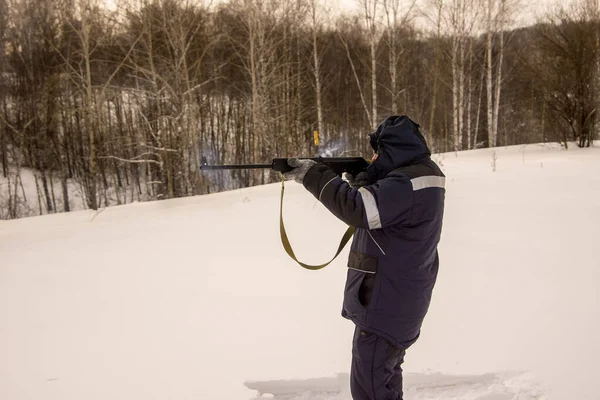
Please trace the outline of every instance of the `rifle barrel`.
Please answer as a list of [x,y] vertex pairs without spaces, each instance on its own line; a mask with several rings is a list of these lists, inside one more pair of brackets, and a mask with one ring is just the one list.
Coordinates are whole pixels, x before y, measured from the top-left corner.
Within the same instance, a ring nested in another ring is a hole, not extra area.
[[222,165],[214,165],[202,164],[200,167],[201,170],[216,170],[239,169],[264,169],[271,168],[274,166],[271,164],[244,164]]

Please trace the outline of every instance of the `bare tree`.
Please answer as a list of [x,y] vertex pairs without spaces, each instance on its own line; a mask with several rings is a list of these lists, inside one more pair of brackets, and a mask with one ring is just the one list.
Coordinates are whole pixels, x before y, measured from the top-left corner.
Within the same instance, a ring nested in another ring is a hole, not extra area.
[[399,47],[398,35],[401,34],[400,29],[406,25],[411,19],[413,9],[417,0],[410,1],[405,9],[401,8],[403,1],[399,0],[382,0],[386,19],[386,31],[385,40],[388,48],[389,58],[389,63],[388,67],[390,76],[391,110],[393,114],[399,113],[398,104],[398,96],[401,91],[398,87],[398,65],[400,57],[403,53],[403,49]]
[[[451,97],[451,148],[456,151],[464,149],[465,139],[469,144],[471,136],[471,111],[473,107],[472,84],[471,76],[472,72],[474,33],[479,17],[480,10],[476,0],[454,0],[447,2],[437,0],[430,3],[435,14],[428,17],[434,23],[436,36],[438,43],[434,49],[433,96],[429,117],[429,129],[433,130],[436,111],[441,71],[438,65],[442,59],[446,60],[450,63],[451,80],[449,84],[442,81],[449,88]],[[444,46],[445,39],[449,42],[449,46]]]
[[[273,120],[270,116],[269,99],[269,93],[282,83],[275,81],[278,64],[277,59],[278,54],[277,47],[281,41],[277,34],[277,19],[281,12],[280,2],[272,0],[241,0],[231,3],[242,18],[237,19],[244,34],[236,37],[230,35],[230,39],[240,58],[250,82],[250,107],[252,119],[250,133],[251,140],[250,147],[245,153],[253,159],[257,159],[263,154],[271,153],[272,143],[269,139],[269,123]],[[267,178],[264,172],[259,175],[260,183],[264,183]]]
[[[6,109],[6,96],[8,85],[6,74],[6,46],[7,40],[6,36],[7,32],[8,16],[8,7],[5,0],[0,0],[0,112]],[[8,175],[8,164],[7,145],[5,129],[3,119],[0,117],[0,162],[2,165],[2,175],[6,178]]]
[[99,138],[99,110],[100,106],[94,93],[94,88],[92,64],[98,47],[100,38],[97,34],[101,23],[97,18],[101,15],[98,4],[91,0],[77,0],[77,2],[65,2],[60,9],[61,18],[68,28],[68,32],[74,39],[74,52],[67,54],[62,52],[56,46],[52,46],[60,55],[67,70],[68,76],[77,89],[81,103],[83,132],[87,136],[86,161],[82,176],[83,185],[89,208],[95,210],[99,208],[99,196],[97,184],[98,174],[98,164],[96,149]]
[[322,54],[318,46],[319,42],[318,40],[319,32],[322,26],[322,22],[320,16],[319,18],[321,5],[319,0],[310,0],[309,4],[311,15],[310,22],[310,26],[312,41],[313,69],[315,88],[315,95],[317,115],[317,128],[319,144],[322,149],[326,143],[327,136],[324,130],[323,119],[323,114],[322,95],[323,87],[322,58]]
[[431,4],[435,12],[433,17],[428,18],[434,22],[435,27],[433,57],[434,59],[433,64],[434,64],[432,73],[433,75],[432,94],[429,117],[429,126],[427,131],[430,135],[434,132],[434,127],[438,97],[440,68],[439,67],[441,56],[441,51],[439,43],[442,37],[443,14],[444,4],[444,0],[434,0]]
[[493,46],[492,48],[494,31],[493,30],[493,10],[494,0],[487,0],[486,6],[487,26],[487,40],[486,44],[487,64],[486,86],[487,88],[487,118],[488,142],[490,147],[495,147],[497,143],[497,133],[493,130],[494,124],[493,91],[493,69],[492,56]]
[[580,147],[590,146],[595,134],[598,96],[595,86],[597,79],[597,58],[600,51],[597,45],[597,36],[598,22],[594,20],[586,5],[580,3],[568,8],[562,7],[547,17],[548,22],[537,27],[538,47],[534,67],[537,74],[541,79],[540,90],[551,111],[553,125],[557,135],[567,148],[569,140],[575,140]]
[[[30,119],[23,127],[23,130],[19,130],[2,118],[2,120],[8,129],[10,129],[15,135],[18,141],[12,158],[15,164],[14,175],[9,172],[7,174],[7,186],[8,196],[7,213],[9,218],[18,218],[23,216],[20,212],[21,200],[26,204],[27,204],[27,199],[25,191],[23,187],[22,172],[22,166],[24,158],[24,153],[26,133],[25,132],[35,120],[34,118]],[[21,199],[19,195],[19,187],[21,190]],[[41,210],[41,204],[39,204],[40,208]],[[11,183],[11,177],[13,180]]]
[[[362,77],[359,73],[358,67],[360,64],[355,62],[352,53],[349,39],[354,39],[352,30],[356,26],[355,21],[344,19],[342,19],[338,25],[337,29],[338,36],[344,48],[347,59],[351,68],[352,73],[364,112],[367,119],[368,126],[372,127],[374,123],[374,120],[367,104],[367,97],[365,93]],[[356,49],[355,53],[360,53],[360,49]],[[363,32],[360,31],[361,37]]]
[[[207,10],[197,8],[188,0],[164,3],[160,29],[166,40],[166,44],[170,50],[170,59],[164,61],[168,66],[168,75],[160,78],[167,87],[170,98],[169,102],[175,111],[170,123],[171,139],[168,147],[173,150],[163,150],[163,157],[173,163],[173,185],[169,192],[171,196],[182,194],[190,195],[199,193],[196,187],[199,178],[200,156],[198,152],[203,141],[203,134],[198,123],[201,115],[200,106],[196,100],[197,96],[214,77],[204,73],[203,64],[211,45],[209,38],[210,34],[207,30]],[[177,154],[176,162],[171,156]]]
[[97,210],[98,206],[96,173],[97,169],[95,140],[98,127],[95,100],[93,94],[92,80],[91,61],[92,54],[94,50],[90,34],[92,23],[92,5],[84,0],[80,0],[81,22],[81,29],[78,33],[79,39],[81,40],[82,56],[84,63],[84,68],[80,75],[81,79],[81,83],[85,92],[84,112],[88,135],[89,155],[89,175],[87,184],[89,205],[91,209]]
[[[500,101],[503,82],[503,71],[505,39],[505,30],[507,30],[512,18],[513,13],[519,5],[519,0],[485,0],[486,25],[485,29],[487,33],[486,54],[487,80],[486,78],[487,92],[487,118],[488,138],[489,146],[493,147],[497,146],[498,136],[498,125]],[[498,44],[496,65],[494,65],[494,36],[499,35]]]
[[380,32],[378,28],[379,22],[379,17],[377,12],[379,7],[379,0],[358,0],[363,13],[364,21],[367,32],[370,52],[371,70],[371,112],[369,118],[371,127],[377,123],[378,119],[377,90],[377,48]]
[[[55,17],[54,3],[47,1],[32,2],[25,0],[10,2],[10,14],[11,22],[8,35],[9,51],[5,53],[11,66],[11,76],[12,86],[9,100],[4,99],[2,124],[9,128],[2,133],[8,138],[13,155],[11,162],[17,161],[17,178],[15,182],[19,181],[20,167],[27,166],[35,168],[34,175],[41,194],[38,198],[40,214],[45,207],[47,212],[54,212],[56,208],[52,188],[52,172],[55,162],[52,158],[53,144],[47,142],[47,138],[52,137],[54,91],[56,79],[56,55],[47,45],[56,42],[58,27]],[[41,188],[38,184],[41,179]]]
[[463,135],[464,99],[464,70],[466,31],[466,11],[465,0],[453,0],[451,11],[451,17],[453,33],[452,44],[452,58],[451,56],[453,82],[452,87],[453,109],[453,127],[454,151],[462,150]]
[[[497,145],[499,112],[501,91],[502,87],[504,51],[504,32],[507,26],[508,13],[507,4],[507,0],[500,0],[499,11],[496,20],[497,31],[499,29],[499,41],[498,58],[495,85],[495,93],[492,130],[494,141],[493,147]],[[491,69],[490,65],[487,66]]]
[[[600,0],[589,0],[588,7],[590,8],[589,13],[596,27],[595,37],[596,49],[600,48]],[[597,93],[600,88],[600,51],[597,51],[596,56],[596,63],[595,78],[593,84],[593,91],[595,95],[595,109],[600,110],[600,95]],[[594,128],[595,133],[595,137],[598,137],[600,130],[600,119],[598,115],[599,110],[595,112],[595,124]],[[594,137],[592,136],[591,140],[593,141]]]

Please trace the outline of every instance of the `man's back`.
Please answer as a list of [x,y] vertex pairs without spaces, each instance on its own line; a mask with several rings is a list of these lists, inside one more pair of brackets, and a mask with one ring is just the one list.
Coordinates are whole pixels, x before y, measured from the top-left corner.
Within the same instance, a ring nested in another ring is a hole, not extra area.
[[[363,328],[379,334],[395,345],[407,348],[418,338],[421,325],[428,310],[439,264],[437,246],[441,235],[444,204],[444,175],[433,161],[427,159],[418,163],[393,170],[386,178],[393,181],[391,191],[396,186],[400,196],[406,196],[400,201],[395,201],[394,196],[380,196],[376,200],[379,213],[383,209],[404,208],[408,210],[404,218],[392,225],[373,230],[357,228],[352,245],[342,315]],[[407,192],[402,182],[411,182],[410,204],[406,205]],[[370,262],[374,267],[366,268],[375,273],[365,274],[365,262]]]

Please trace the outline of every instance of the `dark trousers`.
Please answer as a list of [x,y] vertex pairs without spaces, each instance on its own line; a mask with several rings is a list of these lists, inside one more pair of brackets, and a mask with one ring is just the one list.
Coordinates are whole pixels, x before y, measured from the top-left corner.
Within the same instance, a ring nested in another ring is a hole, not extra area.
[[386,340],[373,333],[364,331],[356,326],[353,341],[350,386],[353,400],[402,400],[403,396],[402,383],[402,372],[401,365],[404,360],[405,350],[396,348]]

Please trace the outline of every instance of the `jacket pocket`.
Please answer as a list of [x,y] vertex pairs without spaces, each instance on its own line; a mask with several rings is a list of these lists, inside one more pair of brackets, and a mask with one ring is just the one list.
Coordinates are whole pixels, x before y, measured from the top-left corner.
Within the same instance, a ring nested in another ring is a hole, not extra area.
[[364,254],[355,251],[351,251],[349,255],[348,267],[353,269],[372,274],[375,274],[377,271],[377,257]]
[[372,256],[356,252],[350,252],[348,266],[351,269],[360,272],[359,277],[355,283],[354,288],[356,292],[352,294],[358,299],[359,306],[366,307],[370,304],[374,288],[378,262],[377,257]]

